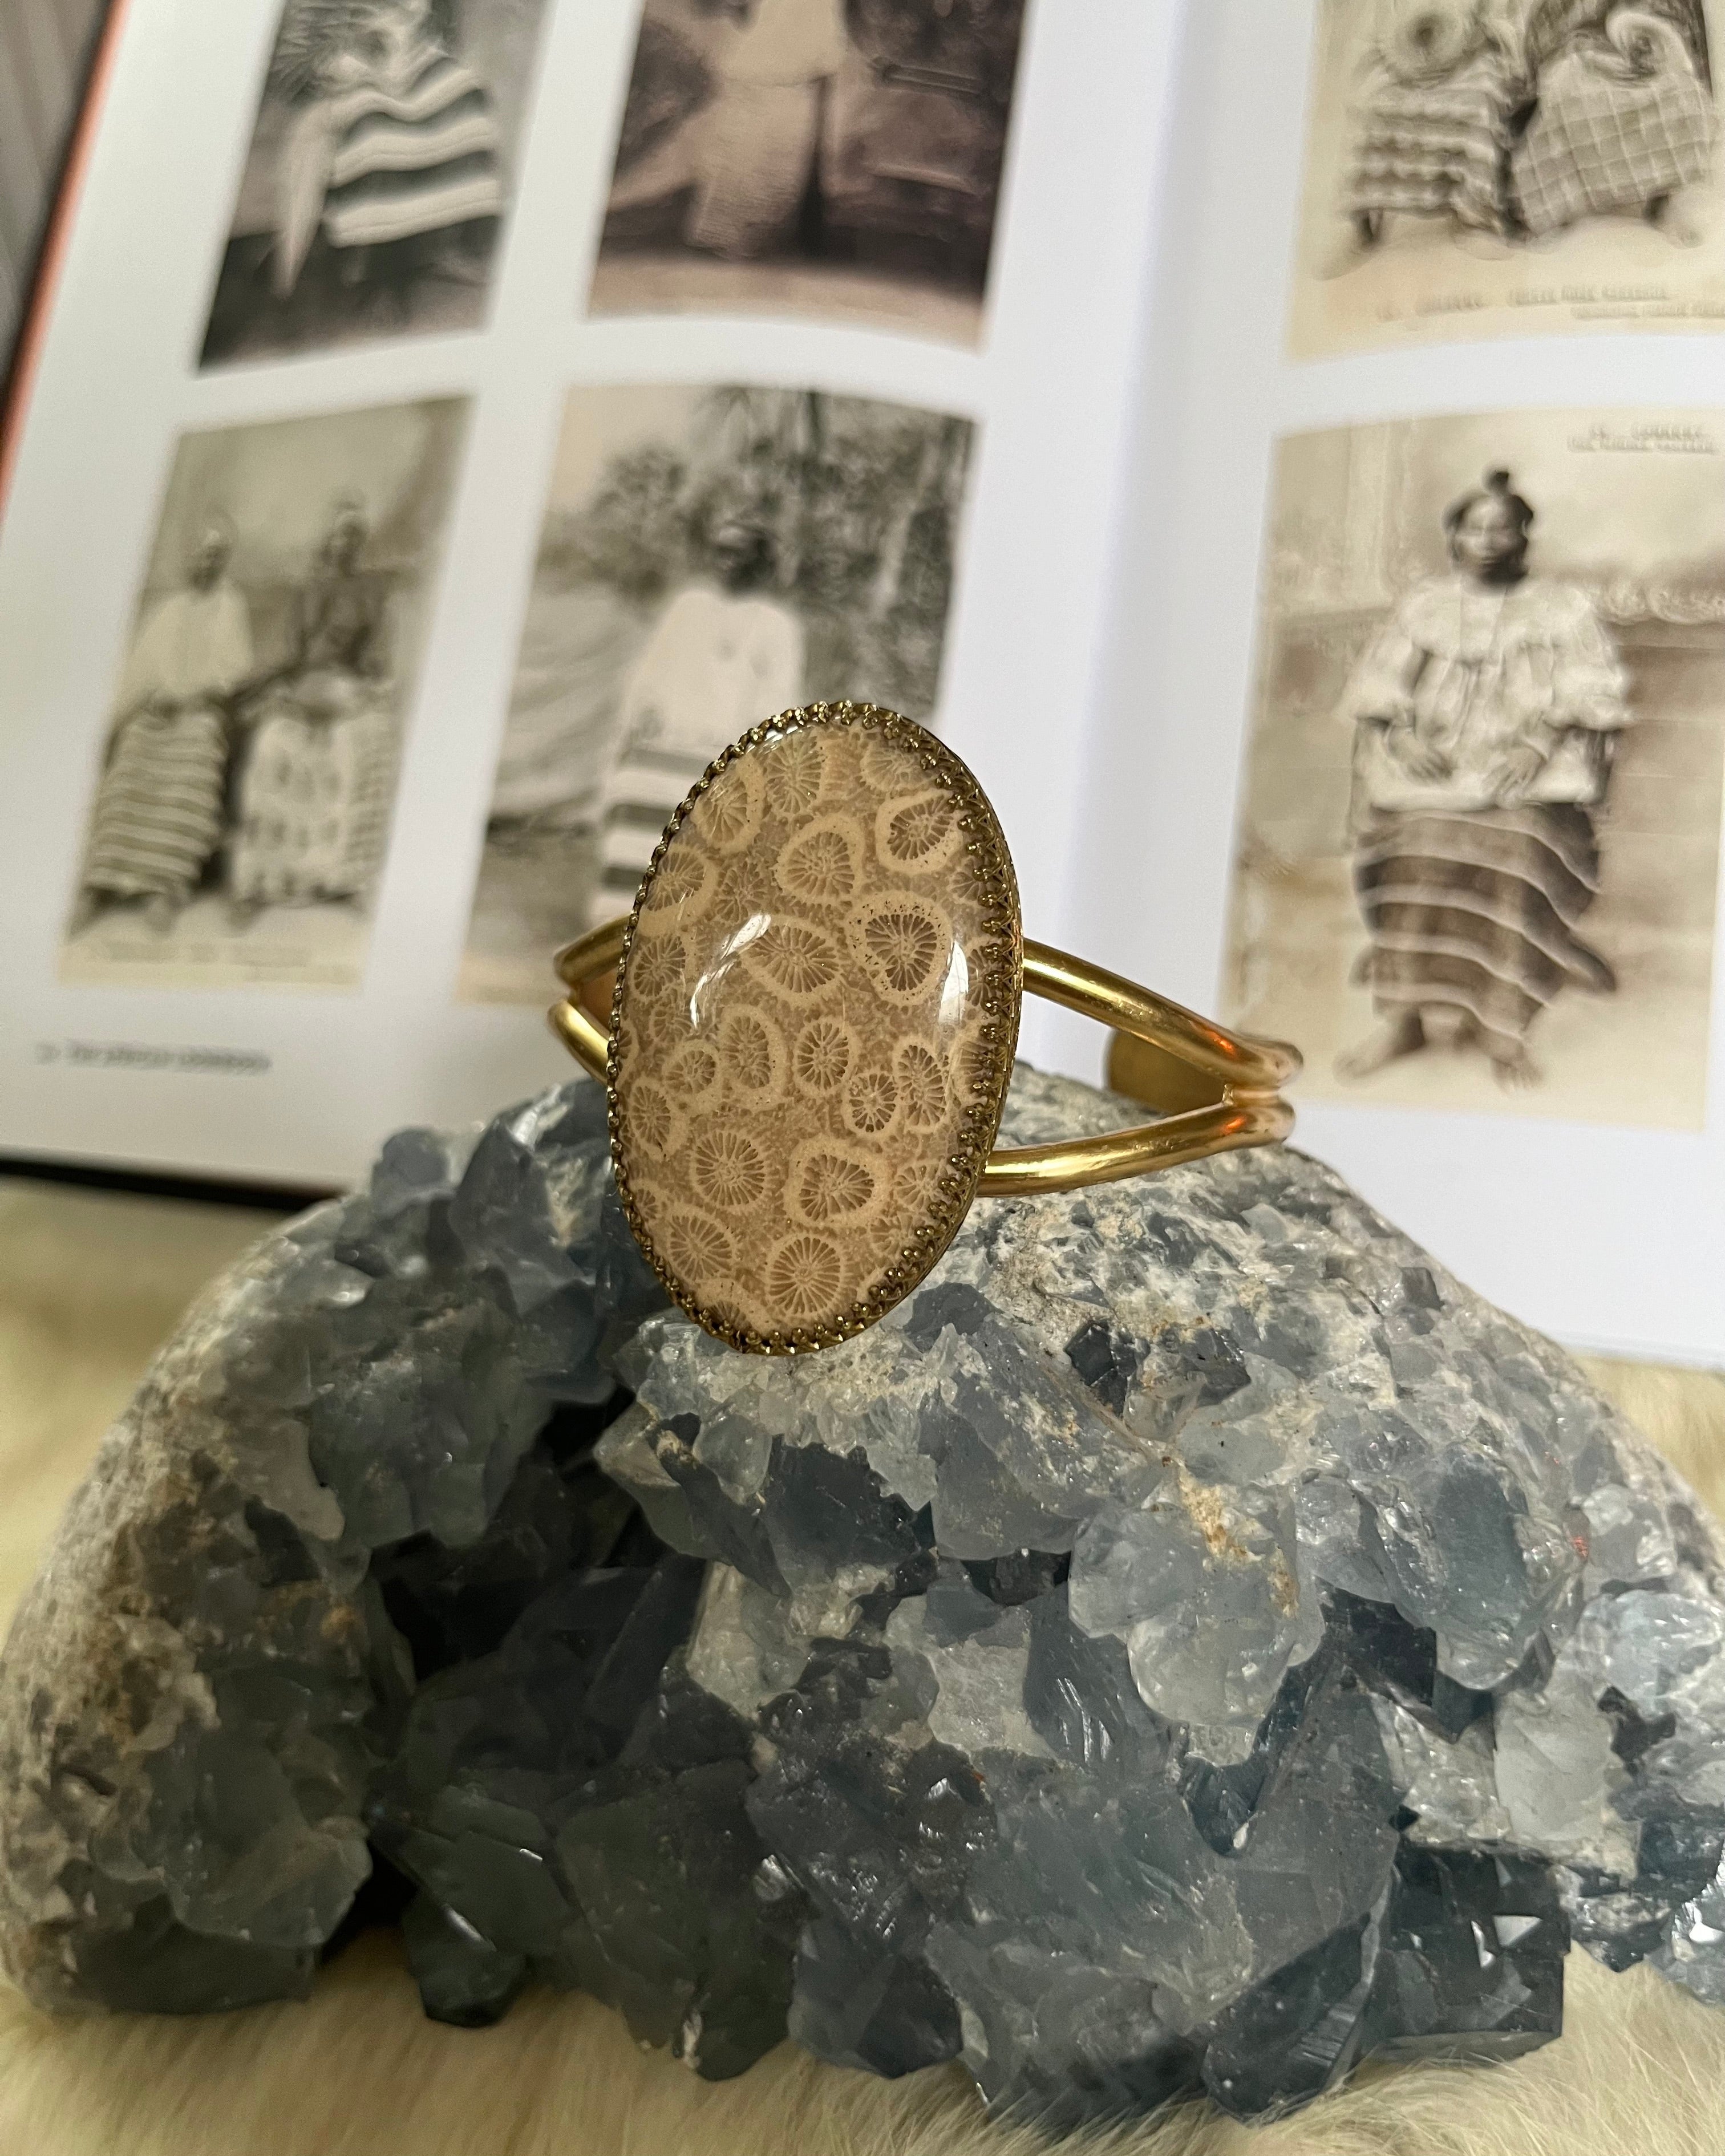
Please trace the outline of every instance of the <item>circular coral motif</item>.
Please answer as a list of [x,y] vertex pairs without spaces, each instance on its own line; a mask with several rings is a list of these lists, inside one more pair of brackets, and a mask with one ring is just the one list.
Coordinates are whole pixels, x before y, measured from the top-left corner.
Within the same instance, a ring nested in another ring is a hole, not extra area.
[[772,867],[752,854],[738,854],[734,860],[720,862],[718,876],[713,886],[713,911],[706,917],[714,938],[713,951],[722,964],[725,953],[739,952],[768,925],[776,908],[783,903],[773,881]]
[[778,882],[792,899],[812,906],[845,906],[857,894],[865,845],[861,825],[854,815],[834,814],[822,817],[802,829],[781,850],[777,864]]
[[764,806],[765,781],[758,760],[739,759],[727,783],[710,788],[696,803],[690,815],[691,828],[711,851],[721,856],[734,856],[749,847],[759,834]]
[[937,788],[886,802],[876,814],[875,843],[880,859],[894,870],[917,876],[932,874],[949,865],[963,844],[958,804],[949,794]]
[[749,1212],[767,1196],[773,1174],[765,1147],[747,1132],[729,1122],[716,1122],[701,1130],[689,1147],[691,1182],[698,1197],[721,1214]]
[[941,1059],[925,1041],[907,1038],[898,1044],[894,1066],[899,1095],[907,1128],[920,1134],[940,1129],[948,1112],[950,1096]]
[[716,1282],[728,1277],[735,1261],[736,1241],[731,1232],[721,1222],[691,1208],[675,1206],[670,1209],[661,1232],[665,1255],[680,1273]]
[[948,1173],[942,1161],[922,1155],[911,1155],[895,1169],[894,1203],[911,1217],[927,1215],[937,1207],[943,1176]]
[[664,1019],[678,1010],[686,982],[687,953],[683,938],[673,932],[644,939],[631,951],[628,963],[638,986],[639,1006],[662,1028]]
[[1019,983],[1017,901],[1011,867],[991,811],[962,765],[921,729],[865,706],[838,706],[783,715],[719,759],[680,814],[644,888],[614,1015],[613,1148],[625,1210],[657,1272],[685,1310],[732,1344],[773,1353],[823,1346],[860,1330],[916,1285],[968,1210],[1004,1101]]
[[687,1130],[687,1119],[666,1085],[650,1076],[641,1075],[629,1084],[629,1111],[634,1142],[649,1163],[662,1164],[680,1149]]
[[840,1245],[834,1238],[809,1229],[784,1238],[769,1254],[762,1275],[765,1316],[793,1327],[817,1321],[841,1301],[845,1269]]
[[837,1139],[822,1137],[806,1141],[793,1149],[785,1189],[786,1207],[793,1219],[826,1230],[856,1227],[875,1219],[890,1194],[893,1173],[886,1158],[858,1145]]
[[638,931],[645,937],[665,936],[699,923],[711,906],[716,880],[713,859],[700,849],[688,846],[669,848],[660,866],[644,881],[637,921]]
[[856,1055],[856,1039],[853,1028],[838,1014],[829,1012],[818,1014],[806,1022],[797,1037],[792,1050],[792,1075],[798,1091],[817,1099],[837,1093],[843,1086]]
[[901,795],[909,785],[925,788],[932,782],[923,757],[914,753],[907,754],[903,737],[895,731],[866,730],[857,767],[864,788],[876,798]]
[[943,910],[930,897],[911,892],[889,891],[865,898],[851,917],[850,938],[854,952],[884,1001],[903,1009],[922,1001],[942,987],[952,967],[955,942],[952,927]]
[[783,1035],[770,1015],[745,1006],[728,1009],[718,1026],[720,1062],[732,1097],[747,1106],[767,1106],[777,1101],[783,1087],[786,1059]]
[[685,1114],[697,1111],[717,1101],[723,1073],[716,1048],[706,1040],[687,1040],[665,1056],[663,1065],[665,1084]]
[[886,1136],[898,1118],[901,1091],[892,1071],[883,1064],[870,1064],[855,1071],[844,1087],[844,1117],[847,1129],[860,1138],[879,1141]]
[[838,980],[845,967],[845,958],[834,937],[816,924],[792,916],[775,916],[744,947],[745,962],[779,997],[793,1004],[805,1007],[822,998]]
[[799,827],[814,812],[825,788],[829,761],[829,738],[819,729],[809,728],[791,732],[776,744],[766,761],[766,793],[772,811],[791,829]]

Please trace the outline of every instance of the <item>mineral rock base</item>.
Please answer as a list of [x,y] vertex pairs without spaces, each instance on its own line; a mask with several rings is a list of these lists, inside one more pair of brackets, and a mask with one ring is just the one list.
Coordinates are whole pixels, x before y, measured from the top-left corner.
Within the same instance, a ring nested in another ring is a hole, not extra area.
[[[996,2109],[1065,2128],[1201,2092],[1246,2118],[1308,2101],[1368,2055],[1502,2059],[1556,2035],[1571,1938],[1617,1969],[1639,1960],[1725,2004],[1725,1613],[1719,1541],[1692,1498],[1556,1350],[1473,1297],[1319,1165],[1290,1151],[1237,1156],[1065,1198],[982,1203],[924,1288],[861,1339],[795,1363],[737,1356],[665,1308],[610,1189],[602,1095],[583,1082],[504,1115],[474,1141],[409,1132],[387,1147],[367,1190],[289,1225],[215,1286],[158,1361],[71,1509],[0,1663],[0,1941],[9,1971],[47,2008],[204,2011],[297,1994],[367,1913],[399,1917],[428,2014],[479,2028],[535,1980],[588,1990],[707,2076],[739,2073],[787,2034],[826,2059],[891,2076],[961,2056]],[[1114,1126],[1121,1103],[1021,1070],[1005,1127],[1017,1143]]]

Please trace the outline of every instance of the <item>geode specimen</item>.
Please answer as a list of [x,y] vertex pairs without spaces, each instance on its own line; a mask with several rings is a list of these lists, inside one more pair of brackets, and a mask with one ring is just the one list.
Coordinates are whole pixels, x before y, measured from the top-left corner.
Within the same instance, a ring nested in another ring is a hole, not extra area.
[[[787,2030],[823,2057],[891,2075],[961,2056],[994,2105],[1066,2125],[1202,2087],[1242,2117],[1310,2098],[1368,2052],[1497,2059],[1554,2035],[1571,1937],[1615,1968],[1645,1958],[1702,1996],[1725,2002],[1725,1612],[1719,1542],[1686,1491],[1556,1350],[1470,1295],[1318,1165],[1291,1151],[1236,1155],[1068,1197],[979,1204],[939,1269],[892,1317],[849,1345],[792,1363],[739,1356],[665,1309],[615,1204],[598,1088],[578,1083],[497,1119],[475,1142],[410,1132],[387,1147],[367,1190],[284,1228],[211,1291],[154,1368],[70,1511],[0,1664],[0,1939],[9,1969],[44,2006],[202,2010],[294,1993],[366,1913],[399,1913],[429,2013],[470,2025],[495,2020],[530,1977],[588,1989],[710,2076],[740,2071]],[[1021,1070],[1004,1129],[1019,1144],[1117,1124],[1120,1103]]]

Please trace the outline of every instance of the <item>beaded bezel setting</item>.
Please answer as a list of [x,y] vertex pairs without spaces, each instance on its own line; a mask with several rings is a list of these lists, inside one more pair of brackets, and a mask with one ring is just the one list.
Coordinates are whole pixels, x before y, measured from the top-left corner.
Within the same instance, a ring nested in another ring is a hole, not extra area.
[[[999,1132],[1015,1053],[1023,990],[1024,947],[1017,881],[1006,840],[986,795],[963,762],[927,730],[880,706],[850,701],[818,703],[783,712],[748,732],[714,759],[675,813],[655,850],[627,923],[612,1001],[606,1078],[612,1158],[621,1208],[648,1261],[673,1303],[706,1330],[736,1349],[760,1355],[789,1356],[829,1347],[862,1332],[914,1291],[938,1262],[969,1210]],[[719,780],[741,761],[815,729],[860,730],[916,763],[922,783],[952,803],[959,842],[938,871],[943,887],[965,910],[978,931],[971,965],[972,1044],[952,1142],[913,1218],[907,1216],[897,1253],[848,1305],[812,1322],[751,1323],[746,1315],[698,1292],[665,1249],[645,1205],[648,1164],[633,1158],[638,1138],[619,1095],[626,1053],[641,1053],[639,1040],[629,1041],[632,959],[642,944],[641,921],[668,864],[680,861],[679,834]]]

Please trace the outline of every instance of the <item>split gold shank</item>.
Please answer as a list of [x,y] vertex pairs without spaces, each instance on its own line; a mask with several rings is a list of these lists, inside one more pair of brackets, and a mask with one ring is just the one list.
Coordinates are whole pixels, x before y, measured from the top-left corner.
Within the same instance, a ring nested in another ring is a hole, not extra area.
[[[1293,1126],[1294,1112],[1278,1090],[1297,1075],[1301,1060],[1292,1046],[1241,1037],[1123,978],[1040,943],[1024,942],[1024,988],[1116,1030],[1109,1075],[1115,1089],[1166,1111],[1157,1122],[1100,1136],[993,1152],[983,1171],[978,1194],[999,1197],[1056,1193],[1130,1177],[1220,1152],[1269,1144],[1286,1137]],[[590,998],[598,990],[607,1012],[629,923],[621,916],[569,944],[557,955],[557,973],[570,993],[548,1013],[552,1029],[577,1061],[602,1083],[609,1080],[609,1032],[593,1015]]]
[[[616,973],[625,949],[629,923],[628,916],[619,916],[559,950],[554,961],[557,973],[570,993],[567,998],[552,1006],[548,1015],[553,1030],[578,1062],[601,1083],[608,1081],[609,1045],[608,1019]],[[590,993],[602,987],[608,1024],[601,1027],[592,1014]]]

